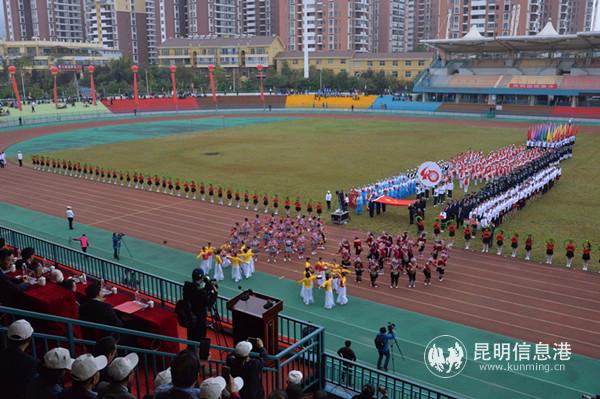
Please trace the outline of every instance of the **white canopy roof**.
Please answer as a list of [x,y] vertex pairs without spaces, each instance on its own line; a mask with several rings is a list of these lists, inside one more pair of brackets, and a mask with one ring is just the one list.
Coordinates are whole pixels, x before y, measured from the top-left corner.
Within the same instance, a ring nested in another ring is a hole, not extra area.
[[564,35],[560,35],[549,21],[538,34],[534,35],[487,37],[482,36],[477,30],[476,26],[472,26],[468,33],[461,38],[451,39],[444,39],[422,40],[422,43],[449,53],[478,53],[517,52],[536,51],[540,52],[549,51],[588,51],[600,49],[600,32],[582,32],[574,34]]

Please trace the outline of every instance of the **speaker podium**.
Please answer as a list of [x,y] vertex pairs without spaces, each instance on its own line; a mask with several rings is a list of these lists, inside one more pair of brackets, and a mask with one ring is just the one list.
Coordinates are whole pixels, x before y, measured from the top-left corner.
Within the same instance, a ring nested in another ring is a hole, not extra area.
[[262,339],[265,348],[268,353],[274,355],[278,353],[278,314],[283,310],[283,301],[262,294],[246,291],[241,293],[227,302],[227,307],[232,313],[233,336],[235,343],[246,340],[250,337]]

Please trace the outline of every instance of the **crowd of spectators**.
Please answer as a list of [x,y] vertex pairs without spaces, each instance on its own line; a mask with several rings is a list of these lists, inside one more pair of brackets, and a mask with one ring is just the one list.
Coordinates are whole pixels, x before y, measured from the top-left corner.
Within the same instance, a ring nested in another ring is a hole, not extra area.
[[[146,399],[264,399],[263,370],[266,353],[260,342],[255,349],[251,342],[240,341],[226,361],[229,372],[203,379],[201,361],[193,350],[183,350],[176,354],[170,362],[170,367],[157,373],[154,379],[154,388],[146,393],[137,391],[140,380],[144,381],[151,376],[147,375],[140,377],[141,373],[150,368],[151,364],[140,365],[140,357],[134,352],[119,357],[118,343],[112,336],[104,337],[95,342],[91,352],[72,358],[69,349],[58,347],[48,350],[40,361],[33,356],[32,342],[34,329],[27,320],[21,319],[11,323],[6,332],[6,343],[0,350],[0,391],[4,397],[15,399],[135,399],[142,396]],[[303,374],[297,370],[290,370],[285,388],[268,393],[268,399],[301,399],[306,397],[303,388]],[[321,390],[313,394],[313,399],[325,399],[328,395]],[[250,357],[251,351],[256,351],[257,357]]]

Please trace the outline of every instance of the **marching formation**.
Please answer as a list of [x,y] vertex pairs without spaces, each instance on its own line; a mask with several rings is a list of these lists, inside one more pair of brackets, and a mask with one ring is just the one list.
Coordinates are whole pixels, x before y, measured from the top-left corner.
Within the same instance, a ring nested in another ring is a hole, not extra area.
[[325,245],[326,239],[324,226],[320,218],[300,215],[295,218],[287,217],[277,217],[273,214],[263,220],[258,213],[252,221],[247,218],[242,222],[236,222],[230,231],[228,241],[217,248],[210,243],[202,247],[197,256],[200,261],[200,268],[206,276],[210,276],[217,281],[221,281],[225,279],[224,269],[231,268],[231,279],[235,282],[251,278],[255,270],[255,264],[259,258],[259,254],[263,253],[267,263],[276,263],[279,258],[284,262],[291,262],[294,256],[302,260],[308,251],[314,255]]
[[433,273],[437,272],[438,281],[443,282],[449,256],[448,246],[441,240],[437,240],[433,243],[430,254],[426,257],[425,253],[427,240],[425,234],[420,235],[416,240],[411,239],[407,232],[395,237],[385,232],[376,237],[373,233],[368,233],[364,243],[359,237],[355,237],[352,243],[346,239],[341,242],[337,251],[340,261],[325,262],[321,257],[313,264],[308,256],[305,261],[303,276],[298,282],[301,286],[300,295],[307,306],[314,302],[313,291],[315,285],[325,291],[324,307],[329,310],[335,306],[334,293],[337,293],[337,303],[341,305],[348,303],[348,288],[347,279],[349,275],[354,274],[357,286],[363,282],[363,273],[368,272],[371,288],[378,288],[378,279],[388,271],[390,278],[390,288],[398,288],[401,274],[407,276],[407,288],[415,288],[418,273],[423,273],[423,282],[424,286],[430,286]]

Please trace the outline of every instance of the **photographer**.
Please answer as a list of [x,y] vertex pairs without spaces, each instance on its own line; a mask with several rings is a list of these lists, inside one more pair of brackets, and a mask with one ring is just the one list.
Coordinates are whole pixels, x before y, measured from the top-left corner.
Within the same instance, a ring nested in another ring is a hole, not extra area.
[[206,322],[208,310],[213,307],[217,297],[217,287],[206,277],[201,269],[195,269],[192,273],[192,281],[185,281],[183,288],[183,301],[190,313],[186,324],[188,339],[194,341],[198,341],[202,338],[206,338]]
[[395,325],[390,323],[387,327],[381,327],[379,333],[375,338],[375,345],[378,351],[377,369],[387,371],[388,364],[390,359],[390,341],[395,339],[394,331]]
[[125,235],[124,233],[119,233],[113,232],[112,236],[112,240],[113,252],[114,259],[119,260],[119,256],[121,243],[122,239]]

